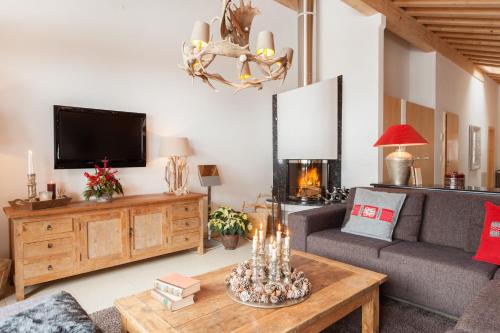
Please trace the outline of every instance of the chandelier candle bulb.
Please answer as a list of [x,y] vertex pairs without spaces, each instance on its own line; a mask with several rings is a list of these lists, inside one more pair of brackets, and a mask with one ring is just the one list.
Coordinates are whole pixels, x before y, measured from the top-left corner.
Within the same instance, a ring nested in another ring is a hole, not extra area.
[[275,53],[274,38],[273,33],[269,31],[261,31],[258,36],[257,45],[257,49],[256,53],[257,55],[261,55],[265,57],[273,57]]
[[195,21],[191,37],[191,41],[192,45],[196,47],[198,51],[201,51],[201,49],[207,46],[210,38],[210,26],[208,23],[200,21]]
[[241,81],[244,81],[251,78],[252,77],[249,64],[248,62],[244,62],[241,67],[239,66],[238,65],[239,71],[239,77]]

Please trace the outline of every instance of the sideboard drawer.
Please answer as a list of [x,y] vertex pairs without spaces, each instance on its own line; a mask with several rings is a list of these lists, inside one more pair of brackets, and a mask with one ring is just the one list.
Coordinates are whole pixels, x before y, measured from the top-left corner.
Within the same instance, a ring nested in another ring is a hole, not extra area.
[[73,232],[73,218],[62,218],[60,219],[54,219],[41,221],[27,222],[23,223],[23,235],[25,239],[38,239],[50,235],[64,233]]
[[27,279],[40,277],[57,273],[65,271],[71,271],[74,266],[74,257],[70,255],[66,257],[56,258],[52,259],[44,260],[29,264],[24,264],[24,278]]
[[186,230],[191,229],[195,229],[200,228],[200,221],[198,217],[186,219],[178,220],[174,220],[172,223],[172,229],[173,233],[183,232]]
[[199,207],[197,203],[188,203],[186,204],[182,204],[174,205],[173,207],[173,211],[172,216],[173,220],[183,219],[193,217],[198,217],[199,215]]
[[45,257],[57,254],[72,253],[73,251],[73,237],[66,237],[68,238],[63,238],[44,241],[40,241],[31,243],[24,243],[24,258]]
[[189,233],[182,235],[174,235],[172,238],[172,244],[174,248],[179,247],[185,247],[191,245],[196,246],[200,241],[200,234],[201,233],[198,232],[194,233]]

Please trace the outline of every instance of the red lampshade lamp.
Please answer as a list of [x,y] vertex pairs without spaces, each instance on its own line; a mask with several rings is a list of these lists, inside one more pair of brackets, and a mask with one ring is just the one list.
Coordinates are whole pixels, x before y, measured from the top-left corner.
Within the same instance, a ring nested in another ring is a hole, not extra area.
[[390,126],[386,131],[377,141],[374,145],[374,147],[398,147],[395,152],[389,154],[386,158],[386,162],[389,175],[392,184],[397,185],[407,185],[410,177],[411,170],[414,160],[412,155],[404,150],[406,146],[415,146],[428,144],[428,141],[424,138],[411,126],[406,124]]

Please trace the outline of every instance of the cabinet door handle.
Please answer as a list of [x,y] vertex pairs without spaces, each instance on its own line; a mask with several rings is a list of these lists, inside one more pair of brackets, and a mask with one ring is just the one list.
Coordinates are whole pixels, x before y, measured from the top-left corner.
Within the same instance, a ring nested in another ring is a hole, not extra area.
[[49,270],[47,271],[52,271],[53,270],[53,266],[52,265],[48,265],[47,269]]
[[49,224],[47,227],[47,231],[52,231],[53,229],[52,225]]
[[52,243],[48,243],[47,246],[50,250],[51,249],[53,248],[53,244]]

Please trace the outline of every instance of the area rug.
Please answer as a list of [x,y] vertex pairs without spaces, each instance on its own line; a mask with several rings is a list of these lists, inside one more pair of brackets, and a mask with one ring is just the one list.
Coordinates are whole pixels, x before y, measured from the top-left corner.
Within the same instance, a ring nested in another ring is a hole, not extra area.
[[[381,314],[380,333],[423,333],[443,333],[455,326],[456,322],[447,318],[401,302],[386,298],[381,298]],[[90,315],[91,318],[104,333],[121,333],[121,324],[120,315],[114,306],[97,312]],[[357,310],[337,323],[327,329],[322,333],[356,333],[361,332],[361,311]]]

